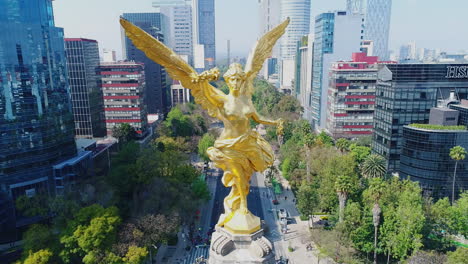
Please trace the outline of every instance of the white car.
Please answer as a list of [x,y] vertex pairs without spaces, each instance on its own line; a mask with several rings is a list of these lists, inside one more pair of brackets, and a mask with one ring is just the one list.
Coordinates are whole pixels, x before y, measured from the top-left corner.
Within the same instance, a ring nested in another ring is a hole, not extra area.
[[287,218],[289,217],[289,214],[288,213],[285,209],[281,208],[280,207],[278,215],[280,219]]

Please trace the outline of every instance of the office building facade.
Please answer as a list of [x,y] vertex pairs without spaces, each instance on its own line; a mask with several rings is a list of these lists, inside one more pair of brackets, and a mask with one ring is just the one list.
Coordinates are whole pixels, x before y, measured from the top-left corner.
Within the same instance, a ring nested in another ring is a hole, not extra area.
[[14,210],[14,200],[23,195],[33,196],[39,194],[53,194],[53,188],[50,180],[53,165],[75,155],[74,127],[67,76],[66,61],[62,28],[55,27],[51,0],[0,0],[0,31],[8,34],[0,34],[0,198],[0,240],[4,243],[11,239],[18,239],[13,231],[31,222],[25,221],[23,216]]
[[[192,27],[193,19],[191,1],[182,0],[176,1],[159,0],[153,2],[153,6],[164,16],[163,22],[163,27],[166,26],[165,44],[176,52],[177,54],[189,57],[188,61],[192,66],[193,62],[193,32]],[[167,25],[164,25],[165,20]]]
[[216,52],[215,29],[215,0],[193,0],[192,5],[192,11],[194,15],[193,21],[194,39],[194,43],[197,45],[202,45],[203,47],[204,66],[206,70],[213,68],[216,64]]
[[280,55],[282,60],[293,60],[296,52],[297,42],[305,35],[310,34],[310,22],[311,0],[281,0],[280,11],[280,21],[285,21],[289,16],[290,20],[290,24],[286,29],[285,34],[281,37],[280,42]]
[[[122,31],[123,48],[124,56],[128,60],[143,63],[145,72],[146,84],[146,92],[145,103],[149,114],[167,113],[170,107],[170,105],[166,73],[164,68],[150,59],[140,50],[135,47],[129,38],[126,37],[124,32]],[[159,13],[124,13],[123,18],[138,26],[146,32],[160,41],[164,42],[162,15]]]
[[376,99],[374,119],[374,131],[373,136],[372,151],[384,157],[387,161],[387,166],[388,172],[398,172],[400,167],[400,158],[402,146],[402,142],[403,126],[414,123],[422,123],[427,124],[429,121],[430,109],[437,106],[440,101],[450,98],[451,91],[454,91],[459,99],[464,99],[468,98],[468,75],[464,74],[468,66],[467,64],[388,64],[379,67],[378,77],[376,89]]
[[335,11],[337,12],[324,13],[317,16],[315,20],[315,26],[313,64],[313,70],[311,102],[311,115],[313,127],[318,130],[324,129],[326,125],[327,104],[328,96],[328,84],[329,72],[332,62],[341,61],[347,61],[351,59],[352,53],[360,51],[361,42],[363,38],[362,23],[362,15],[349,13],[345,11]]
[[97,73],[99,62],[99,50],[97,41],[89,39],[79,38],[65,38],[67,62],[67,66],[71,97],[72,107],[75,125],[75,133],[76,137],[85,138],[102,137],[106,136],[104,111],[102,93],[100,86],[100,77]]
[[144,103],[146,94],[145,85],[145,72],[143,64],[132,62],[117,62],[113,63],[102,63],[99,68],[99,73],[102,79],[102,83],[101,87],[103,92],[105,116],[106,122],[107,134],[112,136],[112,129],[120,124],[127,123],[132,126],[140,137],[144,137],[147,132],[148,123],[146,107]]
[[382,60],[389,60],[388,43],[390,28],[391,14],[392,4],[392,0],[367,0],[366,13],[365,17],[364,38],[366,40],[372,40],[374,45],[373,50],[373,56],[377,56]]
[[364,53],[354,53],[351,61],[337,62],[333,63],[330,72],[329,88],[328,93],[327,117],[326,130],[333,138],[356,138],[360,136],[372,134],[373,126],[373,119],[375,100],[375,89],[377,80],[378,62],[378,58],[374,56],[368,56]]
[[[402,147],[399,172],[400,177],[405,178],[409,177],[410,179],[419,183],[424,192],[436,198],[451,197],[455,162],[450,156],[450,149],[456,146],[460,146],[468,150],[468,132],[465,128],[448,130],[450,129],[419,128],[410,126],[403,126],[402,141]],[[468,189],[468,160],[461,160],[458,163],[455,181],[455,198],[460,191]]]
[[299,101],[304,110],[303,114],[303,118],[311,122],[311,100],[312,78],[312,71],[313,63],[312,65],[313,45],[313,34],[308,35],[303,37],[298,43],[298,48],[295,62],[296,62],[295,76],[294,89],[294,95]]

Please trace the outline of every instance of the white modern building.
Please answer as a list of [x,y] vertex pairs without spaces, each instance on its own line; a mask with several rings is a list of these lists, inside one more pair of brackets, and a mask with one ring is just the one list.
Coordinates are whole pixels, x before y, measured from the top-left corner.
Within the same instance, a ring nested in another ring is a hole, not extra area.
[[[265,34],[271,30],[276,26],[281,23],[280,16],[280,0],[258,0],[259,24],[259,37]],[[280,48],[279,41],[273,49],[271,58],[264,62],[262,71],[258,72],[260,76],[268,80],[271,75],[278,73],[277,65],[277,61],[279,57],[280,53]],[[274,61],[270,60],[274,59]]]
[[297,43],[303,36],[309,34],[310,30],[310,20],[311,4],[311,0],[281,0],[280,11],[280,21],[283,21],[289,17],[290,19],[290,23],[281,39],[280,54],[282,60],[288,60],[293,59],[296,53]]
[[[281,23],[280,10],[280,0],[258,0],[259,20],[259,35],[261,36],[271,30],[276,26]],[[279,57],[279,45],[276,45],[273,50],[272,57]]]
[[380,60],[389,60],[388,44],[390,25],[391,16],[392,0],[367,0],[366,13],[364,21],[365,22],[364,35],[364,39],[368,40],[372,40],[374,43],[373,52],[373,56],[378,56]]
[[316,17],[315,22],[313,65],[313,75],[311,99],[311,108],[312,124],[315,129],[319,130],[324,128],[326,124],[329,72],[333,62],[351,60],[352,52],[359,52],[363,38],[362,30],[363,26],[362,15],[350,13],[346,11],[336,11],[321,14]]
[[296,56],[296,72],[294,86],[294,90],[296,98],[297,98],[304,110],[303,114],[303,118],[307,120],[312,124],[311,107],[312,78],[313,58],[313,45],[314,37],[313,33],[303,37],[299,43],[298,48],[298,52]]
[[163,21],[166,22],[164,26],[168,34],[165,38],[167,45],[173,49],[178,55],[186,55],[190,64],[194,63],[193,62],[193,22],[191,1],[181,0],[155,0],[153,5],[164,17]]

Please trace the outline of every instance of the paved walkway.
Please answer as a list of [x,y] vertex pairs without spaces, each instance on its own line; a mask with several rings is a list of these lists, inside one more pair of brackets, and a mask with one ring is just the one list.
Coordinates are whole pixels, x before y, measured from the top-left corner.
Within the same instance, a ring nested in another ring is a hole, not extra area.
[[[277,208],[284,208],[290,215],[292,221],[288,226],[287,232],[284,236],[283,241],[283,247],[286,248],[286,255],[289,260],[289,263],[297,264],[308,263],[324,263],[322,264],[335,263],[330,259],[319,259],[319,254],[313,241],[311,241],[308,221],[302,221],[300,218],[300,214],[297,209],[295,201],[296,199],[287,180],[281,175],[281,171],[279,171],[279,181],[282,185],[283,189],[283,193],[277,196],[277,199],[280,203]],[[313,250],[309,251],[306,248],[309,243],[313,246]],[[279,161],[275,160],[275,165],[279,166]],[[291,252],[287,249],[291,247],[293,251]]]
[[[173,247],[166,247],[159,252],[155,263],[177,263],[190,264],[194,263],[196,258],[202,256],[206,258],[208,257],[209,247],[193,247],[187,252],[186,247],[191,245],[188,240],[188,229],[185,226],[178,234],[178,244]],[[200,207],[201,217],[196,229],[201,228],[201,233],[206,234],[210,227],[211,214],[214,202],[217,179],[222,174],[215,169],[212,169],[206,178],[208,187],[211,194],[211,200]]]

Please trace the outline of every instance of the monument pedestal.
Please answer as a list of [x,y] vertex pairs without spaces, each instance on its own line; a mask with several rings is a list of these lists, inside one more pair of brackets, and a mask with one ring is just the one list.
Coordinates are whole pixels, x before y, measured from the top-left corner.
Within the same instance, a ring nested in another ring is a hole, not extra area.
[[232,264],[236,263],[249,264],[274,264],[275,260],[273,251],[273,247],[271,243],[267,238],[263,236],[263,228],[251,234],[234,234],[225,228],[221,227],[216,227],[216,231],[212,235],[208,264]]

